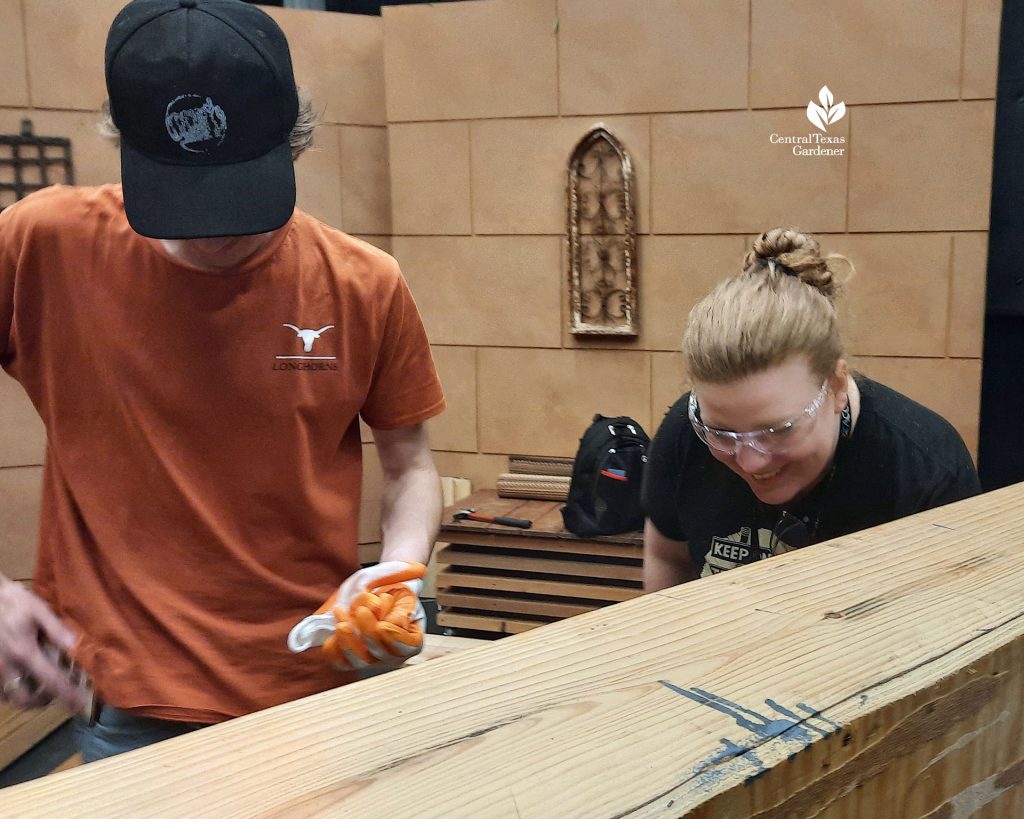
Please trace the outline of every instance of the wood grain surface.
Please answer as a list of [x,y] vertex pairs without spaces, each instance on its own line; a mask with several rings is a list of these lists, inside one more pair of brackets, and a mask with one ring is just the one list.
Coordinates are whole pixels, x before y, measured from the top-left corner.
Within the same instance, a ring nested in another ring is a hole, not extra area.
[[1016,817],[1024,814],[1024,484],[576,617],[214,727],[143,750],[0,791],[2,816],[377,817],[679,817]]
[[0,769],[5,767],[55,730],[70,718],[68,712],[59,706],[53,705],[38,709],[26,710],[18,710],[6,705],[0,705]]

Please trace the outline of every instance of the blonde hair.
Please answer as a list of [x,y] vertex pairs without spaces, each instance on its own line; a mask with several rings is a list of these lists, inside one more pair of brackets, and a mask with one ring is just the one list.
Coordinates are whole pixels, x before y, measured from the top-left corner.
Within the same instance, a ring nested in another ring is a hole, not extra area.
[[823,258],[817,240],[792,228],[773,228],[758,237],[745,257],[743,272],[719,284],[691,310],[682,346],[691,379],[719,384],[734,381],[780,363],[794,355],[805,355],[815,376],[823,379],[832,373],[843,352],[835,303],[842,287],[833,263],[841,259],[853,273],[852,265],[845,257],[833,254]]
[[[298,88],[299,111],[297,119],[289,135],[289,139],[293,161],[297,160],[302,153],[313,145],[315,128],[320,124],[320,115],[314,110],[311,96],[302,88]],[[99,132],[119,145],[120,141],[120,133],[111,116],[109,100],[105,100],[101,108],[101,117],[97,125]]]

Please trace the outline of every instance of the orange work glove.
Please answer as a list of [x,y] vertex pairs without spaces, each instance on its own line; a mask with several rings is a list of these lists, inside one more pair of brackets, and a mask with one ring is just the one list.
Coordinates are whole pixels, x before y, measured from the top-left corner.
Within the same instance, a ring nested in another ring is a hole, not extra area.
[[400,561],[389,561],[354,572],[316,613],[305,618],[292,629],[288,639],[289,648],[296,653],[321,645],[324,658],[342,670],[359,669],[375,664],[399,664],[422,650],[425,617],[419,597],[426,568],[423,564]]

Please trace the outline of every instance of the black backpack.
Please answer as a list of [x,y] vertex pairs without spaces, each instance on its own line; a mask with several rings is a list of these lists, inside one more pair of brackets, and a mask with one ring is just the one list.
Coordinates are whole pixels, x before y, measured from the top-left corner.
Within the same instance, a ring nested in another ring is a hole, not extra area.
[[641,504],[641,486],[650,438],[634,419],[624,416],[610,418],[597,414],[581,439],[573,466],[568,501],[562,512],[565,528],[579,536],[608,535],[640,530],[643,526],[644,516]]

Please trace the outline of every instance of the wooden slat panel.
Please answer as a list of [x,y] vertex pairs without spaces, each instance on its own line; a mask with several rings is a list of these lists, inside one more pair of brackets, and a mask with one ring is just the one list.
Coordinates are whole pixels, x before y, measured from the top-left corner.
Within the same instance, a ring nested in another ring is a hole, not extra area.
[[438,621],[439,625],[455,628],[494,632],[504,634],[520,634],[548,624],[547,621],[534,621],[500,617],[490,617],[483,615],[459,612],[444,611],[438,613]]
[[[445,506],[450,506],[467,497],[471,494],[471,483],[468,479],[449,477],[441,477],[442,496]],[[447,543],[437,542],[434,547],[427,565],[427,571],[423,581],[421,596],[427,598],[435,598],[437,593],[437,585],[436,581],[438,570],[437,556],[438,552]]]
[[[1024,486],[1017,486],[499,640],[494,644],[271,709],[120,757],[0,791],[0,815],[26,817],[62,815],[148,816],[389,816],[408,812],[449,818],[582,816],[823,817],[1024,816],[1024,517]],[[344,725],[344,752],[339,752],[339,725]]]
[[527,571],[537,573],[564,575],[570,577],[583,577],[604,578],[642,582],[642,567],[539,558],[525,559],[521,557],[496,554],[484,554],[460,550],[456,544],[450,544],[439,552],[437,559],[439,564],[458,566],[498,569],[508,571]]
[[571,603],[515,597],[478,595],[441,591],[438,595],[438,603],[446,608],[470,609],[532,615],[554,618],[572,617],[599,608],[599,604],[589,604]]
[[519,577],[506,577],[448,570],[438,574],[438,587],[453,588],[486,589],[525,593],[544,594],[553,597],[568,597],[617,602],[623,602],[641,595],[642,591],[639,587],[633,588],[583,583],[575,583]]
[[60,707],[50,706],[41,709],[17,710],[5,705],[0,705],[0,768],[5,767],[32,747],[69,719],[68,713]]
[[496,549],[522,549],[540,552],[548,552],[554,555],[571,555],[578,554],[609,557],[617,557],[641,560],[643,556],[642,544],[623,544],[589,540],[562,540],[550,538],[533,538],[481,533],[464,537],[456,542],[462,545],[487,546]]

